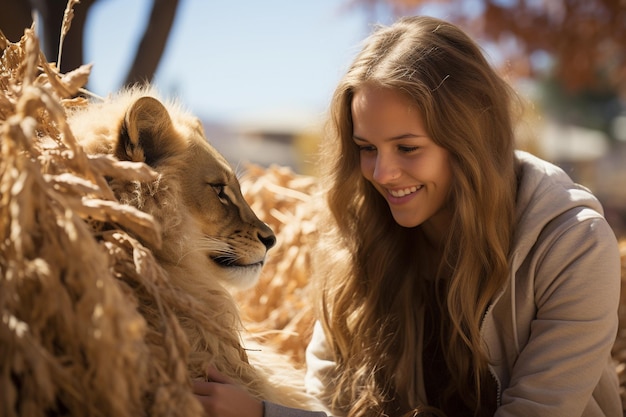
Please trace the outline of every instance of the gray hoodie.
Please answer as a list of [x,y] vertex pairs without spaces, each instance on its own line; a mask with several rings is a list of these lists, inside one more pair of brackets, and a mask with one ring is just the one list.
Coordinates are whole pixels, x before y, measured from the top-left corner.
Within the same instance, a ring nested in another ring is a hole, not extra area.
[[[524,152],[517,152],[519,179],[514,240],[510,257],[510,278],[487,311],[480,331],[490,356],[490,370],[498,385],[498,408],[494,417],[623,417],[616,370],[611,357],[611,350],[617,333],[620,286],[620,261],[615,235],[603,217],[601,204],[587,189],[575,183],[559,168]],[[323,388],[331,386],[335,367],[321,327],[317,324],[307,351],[307,388],[313,396],[321,393]],[[326,414],[285,408],[272,404],[265,404],[265,417],[312,417]],[[418,397],[427,402],[422,382]]]

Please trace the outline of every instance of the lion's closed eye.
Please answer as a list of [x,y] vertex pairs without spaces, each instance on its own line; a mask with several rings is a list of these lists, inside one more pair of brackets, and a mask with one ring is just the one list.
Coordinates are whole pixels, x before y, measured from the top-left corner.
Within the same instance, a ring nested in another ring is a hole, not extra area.
[[216,193],[218,197],[223,204],[227,204],[229,202],[228,197],[225,192],[225,184],[210,184],[210,185]]

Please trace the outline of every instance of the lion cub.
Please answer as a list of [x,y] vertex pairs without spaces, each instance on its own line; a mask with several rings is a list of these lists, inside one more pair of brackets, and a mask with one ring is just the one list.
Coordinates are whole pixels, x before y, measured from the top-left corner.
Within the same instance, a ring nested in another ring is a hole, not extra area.
[[150,187],[141,187],[137,184],[110,184],[119,200],[154,216],[162,227],[162,247],[154,250],[157,260],[175,277],[184,275],[185,279],[175,283],[192,294],[202,290],[207,277],[220,279],[225,285],[239,288],[252,286],[258,279],[268,251],[275,243],[275,236],[272,230],[255,215],[243,197],[237,177],[228,163],[206,139],[200,121],[172,104],[170,110],[151,92],[141,89],[129,90],[106,102],[89,105],[87,109],[70,116],[69,123],[87,154],[109,154],[120,160],[146,163],[160,174],[159,182]]
[[235,301],[225,287],[250,287],[258,280],[269,249],[275,244],[276,239],[272,230],[257,217],[243,197],[235,174],[229,164],[208,142],[198,119],[181,110],[176,104],[162,102],[154,92],[144,87],[124,91],[100,103],[94,103],[69,115],[68,120],[72,130],[87,154],[108,154],[120,160],[146,163],[159,174],[158,179],[150,184],[109,178],[109,185],[121,203],[131,205],[153,216],[162,227],[162,246],[150,249],[174,286],[199,300],[212,316],[212,329],[200,328],[191,317],[179,317],[188,338],[191,351],[189,370],[191,378],[202,377],[207,364],[211,363],[262,399],[294,406],[305,406],[310,399],[304,392],[301,372],[285,365],[286,360],[269,354],[270,360],[252,358],[257,365],[250,365],[247,353],[242,345],[241,323]]

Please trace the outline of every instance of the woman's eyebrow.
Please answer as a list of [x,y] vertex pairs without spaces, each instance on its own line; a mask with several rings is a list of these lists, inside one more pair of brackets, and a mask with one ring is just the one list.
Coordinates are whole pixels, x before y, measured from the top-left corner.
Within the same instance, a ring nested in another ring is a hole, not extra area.
[[[414,138],[428,137],[427,135],[423,134],[407,133],[403,133],[405,134],[402,134],[385,139],[385,141],[393,141],[405,139]],[[353,135],[353,140],[358,141],[364,142],[368,142],[368,140],[360,137],[356,135]]]

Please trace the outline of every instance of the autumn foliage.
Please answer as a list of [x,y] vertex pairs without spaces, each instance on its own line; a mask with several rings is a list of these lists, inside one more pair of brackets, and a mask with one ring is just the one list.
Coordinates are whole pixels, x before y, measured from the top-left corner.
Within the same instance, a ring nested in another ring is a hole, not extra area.
[[434,7],[448,20],[459,24],[480,40],[496,42],[500,50],[508,59],[508,69],[519,76],[536,76],[537,59],[540,54],[550,57],[554,62],[554,75],[572,90],[611,86],[626,95],[626,16],[626,3],[621,0],[540,0],[536,1],[514,0],[510,1],[480,0],[469,2],[460,0],[352,0],[350,4],[372,10],[387,6],[397,15],[423,12],[427,6]]

